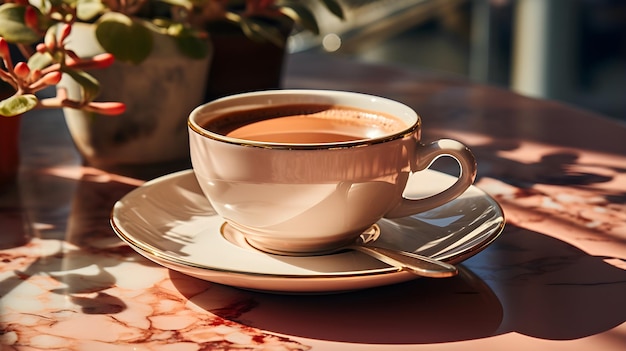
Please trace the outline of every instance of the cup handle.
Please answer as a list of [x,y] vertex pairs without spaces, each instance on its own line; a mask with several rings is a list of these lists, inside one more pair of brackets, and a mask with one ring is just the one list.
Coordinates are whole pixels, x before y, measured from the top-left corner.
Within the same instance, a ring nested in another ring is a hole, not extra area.
[[475,157],[468,147],[458,141],[449,139],[442,139],[426,145],[418,144],[417,163],[411,166],[412,172],[417,172],[428,168],[438,157],[445,156],[449,156],[455,159],[458,163],[460,167],[460,175],[455,183],[441,192],[421,199],[408,199],[403,197],[397,206],[383,216],[389,218],[396,218],[409,216],[418,213],[440,206],[454,199],[459,196],[472,185],[476,177],[477,167]]

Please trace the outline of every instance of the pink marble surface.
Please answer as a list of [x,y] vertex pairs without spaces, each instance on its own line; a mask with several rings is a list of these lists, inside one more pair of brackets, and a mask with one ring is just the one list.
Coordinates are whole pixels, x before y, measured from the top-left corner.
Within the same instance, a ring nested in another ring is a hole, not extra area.
[[285,86],[353,90],[387,96],[411,105],[424,117],[424,140],[447,136],[461,140],[475,151],[480,166],[476,185],[500,201],[508,220],[503,235],[484,251],[462,264],[459,277],[444,279],[421,279],[397,285],[335,295],[278,295],[240,290],[195,279],[159,266],[139,256],[115,236],[107,221],[114,201],[143,183],[143,177],[124,176],[81,166],[59,111],[37,112],[24,117],[22,167],[18,183],[0,192],[0,350],[297,350],[626,350],[626,145],[626,125],[554,102],[524,98],[500,89],[469,84],[456,78],[301,55],[292,57]]

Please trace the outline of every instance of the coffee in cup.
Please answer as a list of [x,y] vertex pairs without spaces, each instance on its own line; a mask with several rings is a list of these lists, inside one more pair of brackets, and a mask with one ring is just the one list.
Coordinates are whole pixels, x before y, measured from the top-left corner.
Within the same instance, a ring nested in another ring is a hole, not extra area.
[[[389,99],[358,93],[322,90],[277,90],[239,94],[212,101],[195,109],[189,116],[190,151],[194,172],[203,191],[216,211],[232,229],[239,231],[251,245],[263,251],[291,255],[302,255],[327,253],[353,243],[359,235],[385,216],[389,218],[407,216],[439,206],[459,196],[473,183],[476,172],[475,158],[466,146],[456,141],[444,139],[425,145],[420,142],[421,119],[410,107]],[[461,172],[456,182],[445,190],[423,199],[408,199],[402,196],[410,174],[426,169],[438,156],[451,156],[459,162]]]
[[405,124],[398,118],[378,112],[362,110],[351,107],[316,104],[295,104],[291,105],[261,107],[252,111],[236,111],[222,115],[218,118],[207,122],[203,128],[225,136],[252,141],[275,143],[300,144],[311,144],[346,142],[370,139],[399,132],[405,129]]

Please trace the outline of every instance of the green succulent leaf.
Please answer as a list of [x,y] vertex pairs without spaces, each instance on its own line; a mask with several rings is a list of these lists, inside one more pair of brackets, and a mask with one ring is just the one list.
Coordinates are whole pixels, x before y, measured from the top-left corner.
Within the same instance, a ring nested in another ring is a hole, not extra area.
[[181,36],[175,38],[177,46],[181,53],[188,57],[195,59],[201,59],[207,57],[209,53],[209,47],[207,43],[196,37],[190,36]]
[[322,0],[322,2],[327,9],[334,15],[340,19],[345,19],[345,15],[343,9],[339,3],[335,0]]
[[247,37],[253,40],[262,41],[268,41],[280,47],[284,45],[285,40],[284,36],[279,29],[273,26],[262,21],[257,21],[253,19],[241,17],[240,24],[242,30]]
[[71,70],[66,70],[64,73],[68,74],[71,78],[75,80],[81,87],[82,95],[82,102],[87,103],[92,101],[96,98],[100,91],[100,86],[97,80],[93,77],[87,73],[83,71]]
[[83,21],[88,21],[94,18],[98,15],[104,12],[106,8],[104,4],[103,4],[101,0],[78,0],[76,4],[76,14],[79,19]]
[[[177,7],[181,7],[190,10],[192,9],[194,5],[194,1],[192,0],[160,0],[161,2]],[[203,3],[201,2],[195,1],[196,3],[201,4]]]
[[25,7],[11,3],[6,3],[1,5],[0,6],[0,26],[0,36],[4,37],[8,42],[24,44],[32,44],[39,40],[39,35],[24,23]]
[[114,55],[116,60],[138,64],[148,57],[153,48],[153,39],[151,31],[143,25],[143,23],[120,13],[115,13],[111,12],[101,17],[97,23],[96,36],[101,46],[108,52]]
[[315,35],[319,35],[320,31],[318,26],[317,21],[312,11],[307,7],[295,2],[290,2],[288,7],[284,7],[280,9],[281,12],[294,20],[294,22],[298,23],[305,29],[311,32]]
[[169,27],[167,33],[172,36],[176,43],[178,50],[184,55],[193,59],[201,59],[207,57],[209,52],[209,47],[206,41],[203,40],[196,36],[194,31],[180,24],[174,24]]
[[53,62],[52,57],[47,53],[41,54],[43,53],[36,52],[30,57],[28,61],[28,65],[31,70],[36,69],[42,70],[42,69],[47,67],[51,65]]
[[26,112],[31,110],[37,106],[38,100],[36,96],[32,94],[26,94],[24,95],[12,96],[4,100],[0,101],[0,115],[8,117],[19,115]]

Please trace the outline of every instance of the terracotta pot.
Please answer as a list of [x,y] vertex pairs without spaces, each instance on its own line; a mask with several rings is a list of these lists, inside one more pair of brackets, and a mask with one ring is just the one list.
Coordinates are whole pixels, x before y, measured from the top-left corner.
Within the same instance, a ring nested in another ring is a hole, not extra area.
[[[211,56],[201,60],[195,60],[182,55],[178,51],[173,40],[168,36],[154,34],[154,49],[150,56],[139,65],[135,65],[117,61],[109,68],[89,72],[101,83],[101,93],[96,101],[120,101],[126,103],[127,112],[118,116],[103,116],[72,109],[64,109],[66,122],[74,141],[86,164],[108,170],[117,170],[126,168],[158,166],[162,164],[186,164],[189,158],[188,136],[186,125],[187,118],[191,110],[203,102],[205,82]],[[80,56],[87,57],[104,52],[95,39],[94,26],[81,24],[74,27],[69,42],[73,43],[71,48]],[[78,99],[80,95],[80,88],[71,78],[65,77],[58,87],[66,88],[71,98]]]
[[[17,177],[19,169],[20,151],[20,136],[21,116],[8,117],[0,116],[0,189],[13,183]],[[0,80],[0,100],[1,100],[13,94],[13,90],[11,86]]]
[[284,61],[286,53],[286,40],[293,27],[292,22],[280,22],[276,21],[271,24],[278,27],[283,34],[285,40],[281,47],[267,41],[255,41],[245,36],[239,27],[230,23],[213,23],[208,29],[214,51],[207,83],[205,101],[210,101],[220,97],[237,93],[280,88]]
[[19,150],[19,139],[21,116],[16,116],[14,117],[0,117],[0,187],[13,182],[16,179],[19,168],[19,161],[20,157]]

